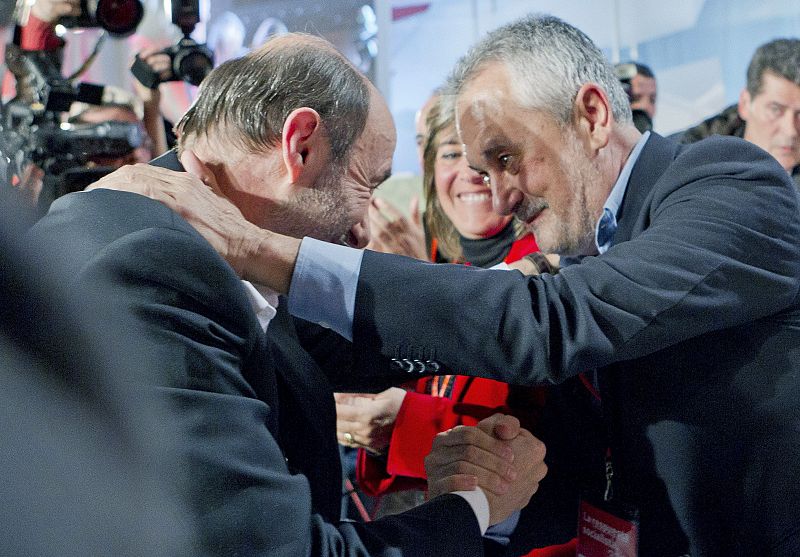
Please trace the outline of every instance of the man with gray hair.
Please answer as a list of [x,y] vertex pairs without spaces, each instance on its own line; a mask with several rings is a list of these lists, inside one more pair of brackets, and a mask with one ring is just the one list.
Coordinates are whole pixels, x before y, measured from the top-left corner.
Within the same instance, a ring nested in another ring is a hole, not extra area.
[[[526,504],[545,472],[544,447],[513,418],[496,414],[460,435],[482,448],[483,464],[465,469],[455,451],[461,444],[457,436],[444,436],[430,461],[431,501],[405,514],[365,524],[339,522],[342,478],[336,441],[334,400],[331,387],[365,389],[407,379],[404,371],[366,373],[362,379],[336,375],[348,354],[326,350],[331,333],[298,326],[274,291],[243,281],[212,248],[224,249],[228,240],[219,236],[206,242],[175,212],[146,197],[125,192],[97,189],[59,198],[31,233],[46,245],[49,259],[69,270],[63,278],[68,289],[108,290],[120,308],[146,331],[135,339],[154,363],[155,384],[147,391],[175,406],[174,422],[181,436],[175,448],[188,473],[187,498],[202,539],[194,554],[213,555],[314,556],[481,555],[483,531]],[[154,162],[177,172],[146,165],[135,165],[126,176],[145,191],[157,189],[163,172],[189,190],[206,187],[181,167],[186,164],[231,201],[223,218],[232,226],[275,228],[285,234],[363,246],[368,241],[367,208],[373,190],[389,175],[396,134],[387,107],[373,86],[327,42],[309,35],[289,34],[273,39],[259,49],[214,69],[202,83],[196,102],[178,123],[180,160],[173,152]],[[180,194],[172,201],[183,215],[195,214],[196,207],[182,205]],[[322,373],[322,357],[332,360]]]
[[226,239],[220,251],[246,277],[288,293],[293,314],[327,324],[353,340],[356,372],[370,373],[386,363],[372,354],[376,347],[393,362],[389,366],[415,372],[470,370],[476,375],[517,384],[550,384],[583,374],[586,387],[599,402],[608,436],[605,467],[594,471],[596,495],[588,495],[581,506],[578,548],[582,554],[637,554],[674,557],[679,555],[772,556],[795,554],[800,544],[800,358],[800,216],[796,188],[773,156],[738,138],[716,138],[682,147],[651,133],[640,134],[631,123],[627,98],[602,54],[582,32],[556,18],[533,15],[489,33],[459,64],[450,83],[468,161],[491,185],[498,212],[515,215],[529,227],[544,251],[584,257],[555,275],[524,277],[518,273],[419,263],[400,257],[352,249],[305,238],[302,242],[223,218],[230,206],[207,189],[182,190],[185,206],[199,207],[192,221],[204,235]]
[[714,134],[738,136],[752,142],[771,154],[792,177],[796,185],[800,186],[800,39],[781,38],[773,40],[758,47],[748,66],[746,87],[741,91],[738,104],[729,107],[698,125],[684,132],[680,139],[682,143],[691,143]]

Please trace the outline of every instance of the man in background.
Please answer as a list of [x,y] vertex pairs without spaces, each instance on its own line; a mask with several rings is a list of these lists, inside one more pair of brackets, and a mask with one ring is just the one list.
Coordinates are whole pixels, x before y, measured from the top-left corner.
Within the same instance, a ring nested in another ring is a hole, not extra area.
[[614,70],[629,98],[634,124],[640,132],[652,130],[656,110],[657,90],[657,85],[654,73],[648,66],[637,62],[629,62],[616,65]]
[[680,138],[681,143],[690,143],[715,134],[742,137],[760,147],[772,155],[791,176],[796,185],[800,186],[800,39],[777,39],[759,46],[748,65],[746,87],[741,91],[738,104],[729,107],[698,125],[685,131]]

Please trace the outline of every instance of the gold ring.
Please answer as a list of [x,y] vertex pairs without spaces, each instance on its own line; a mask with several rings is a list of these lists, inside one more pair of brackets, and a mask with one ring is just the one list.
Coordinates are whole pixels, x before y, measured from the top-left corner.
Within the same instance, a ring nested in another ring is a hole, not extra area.
[[350,432],[346,432],[342,435],[347,443],[352,446],[356,444],[352,434]]

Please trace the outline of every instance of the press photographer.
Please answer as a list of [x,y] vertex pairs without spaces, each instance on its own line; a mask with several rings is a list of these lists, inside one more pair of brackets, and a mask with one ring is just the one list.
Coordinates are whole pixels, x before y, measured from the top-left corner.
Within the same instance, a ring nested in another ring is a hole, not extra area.
[[15,45],[7,45],[6,62],[17,83],[17,94],[3,109],[2,130],[12,138],[17,151],[15,157],[31,162],[45,174],[38,205],[44,210],[52,200],[66,193],[79,190],[120,166],[123,160],[145,144],[146,135],[140,123],[111,120],[96,124],[65,121],[65,115],[76,102],[99,105],[113,101],[102,86],[83,83],[76,85],[62,77],[53,57],[49,53],[24,51]]
[[190,36],[200,19],[198,0],[172,0],[172,22],[181,29],[183,36],[178,43],[161,50],[144,50],[137,55],[131,69],[133,74],[141,84],[154,90],[160,83],[170,81],[184,81],[197,87],[213,68],[213,52],[204,44],[199,44]]
[[[17,82],[17,95],[4,107],[1,123],[3,134],[9,136],[16,150],[13,159],[32,161],[36,165],[24,164],[13,173],[28,180],[15,179],[21,190],[44,211],[52,200],[68,192],[79,190],[123,164],[147,161],[167,149],[163,125],[158,107],[159,99],[157,92],[147,90],[138,97],[119,89],[73,82],[92,61],[102,43],[98,44],[93,53],[78,72],[69,77],[62,77],[60,55],[64,42],[54,34],[55,25],[101,27],[110,34],[123,36],[134,32],[143,14],[142,4],[137,0],[108,1],[38,0],[32,6],[17,10],[18,26],[14,45],[9,45],[7,63]],[[143,118],[149,126],[143,127]]]

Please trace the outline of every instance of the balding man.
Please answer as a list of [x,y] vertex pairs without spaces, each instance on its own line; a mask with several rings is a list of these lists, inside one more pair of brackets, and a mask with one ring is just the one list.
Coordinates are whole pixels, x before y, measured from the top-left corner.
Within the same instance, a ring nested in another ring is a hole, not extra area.
[[[430,502],[410,513],[367,524],[340,523],[341,473],[336,444],[332,383],[342,387],[341,377],[324,375],[300,341],[310,342],[307,329],[299,330],[274,292],[242,281],[213,248],[223,249],[224,237],[205,242],[178,214],[152,199],[130,193],[99,189],[60,198],[33,232],[50,245],[50,257],[59,259],[65,245],[80,246],[79,255],[60,262],[73,271],[64,282],[75,290],[107,287],[149,333],[138,339],[158,364],[155,394],[176,406],[176,423],[183,435],[177,447],[189,474],[188,496],[204,541],[196,553],[219,555],[480,555],[482,531],[527,502],[544,473],[542,445],[510,418],[496,417],[462,435],[485,449],[486,467],[460,476],[457,436],[445,437],[432,467],[434,481]],[[222,64],[204,80],[195,103],[178,124],[182,161],[211,183],[230,201],[226,220],[245,226],[270,227],[287,234],[363,246],[369,239],[366,209],[374,188],[388,176],[395,142],[394,126],[385,103],[361,74],[326,42],[306,35],[284,35],[244,57]],[[120,176],[153,191],[164,174],[191,190],[206,187],[190,175],[138,164]],[[180,171],[177,156],[173,152],[160,159],[160,164]],[[390,375],[377,373],[363,381],[385,385]],[[407,378],[404,372],[394,372],[395,381]],[[334,365],[346,357],[333,352]],[[188,216],[194,207],[179,209]]]

